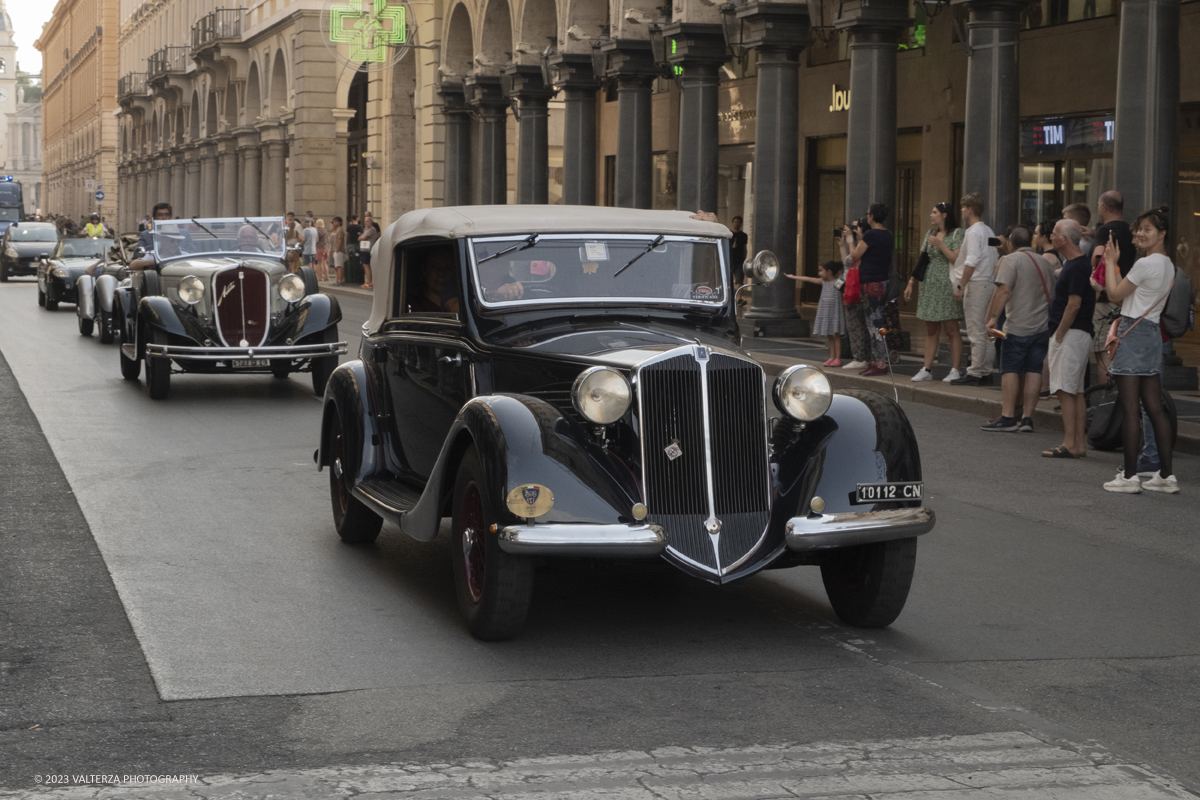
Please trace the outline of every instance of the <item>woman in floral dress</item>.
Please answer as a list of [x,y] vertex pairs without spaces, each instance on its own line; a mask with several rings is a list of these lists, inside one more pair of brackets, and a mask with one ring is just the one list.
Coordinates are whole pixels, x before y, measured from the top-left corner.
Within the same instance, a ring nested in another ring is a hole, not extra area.
[[[926,337],[923,368],[911,379],[915,382],[933,380],[931,369],[939,346],[940,333],[944,331],[949,341],[952,358],[952,369],[945,382],[959,378],[963,351],[959,322],[964,318],[962,304],[954,299],[954,291],[950,278],[950,268],[956,259],[966,233],[956,225],[951,204],[942,202],[936,205],[929,216],[932,226],[921,252],[928,254],[929,262],[918,298],[917,317],[926,323]],[[911,300],[914,280],[910,278],[904,296],[906,301]]]

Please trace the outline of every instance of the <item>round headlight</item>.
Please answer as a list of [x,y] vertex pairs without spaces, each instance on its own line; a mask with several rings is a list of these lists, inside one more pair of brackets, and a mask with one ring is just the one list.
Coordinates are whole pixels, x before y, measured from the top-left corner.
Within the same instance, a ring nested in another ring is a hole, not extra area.
[[288,274],[283,277],[279,284],[279,292],[282,298],[289,303],[293,303],[302,299],[305,295],[305,286],[303,281],[299,276],[292,274]]
[[780,272],[779,260],[775,254],[768,250],[761,250],[752,259],[748,259],[744,266],[744,271],[756,283],[765,285],[774,281]]
[[186,276],[180,282],[178,288],[178,293],[181,300],[189,305],[193,305],[197,303],[203,298],[204,292],[204,283],[194,276]]
[[810,365],[799,364],[788,368],[779,375],[774,385],[774,400],[780,410],[795,419],[802,421],[812,421],[824,415],[831,405],[832,392],[828,377],[819,369]]
[[583,417],[594,424],[605,425],[615,422],[624,415],[630,404],[632,395],[629,381],[619,372],[610,367],[591,367],[581,373],[574,383],[572,391],[573,402],[576,409]]

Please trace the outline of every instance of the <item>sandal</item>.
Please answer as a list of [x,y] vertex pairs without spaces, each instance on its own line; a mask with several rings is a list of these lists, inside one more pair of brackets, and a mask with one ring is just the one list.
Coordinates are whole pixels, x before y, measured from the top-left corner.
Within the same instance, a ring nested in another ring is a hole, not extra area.
[[1074,459],[1078,457],[1071,453],[1065,446],[1061,444],[1051,449],[1041,453],[1042,457],[1058,459]]

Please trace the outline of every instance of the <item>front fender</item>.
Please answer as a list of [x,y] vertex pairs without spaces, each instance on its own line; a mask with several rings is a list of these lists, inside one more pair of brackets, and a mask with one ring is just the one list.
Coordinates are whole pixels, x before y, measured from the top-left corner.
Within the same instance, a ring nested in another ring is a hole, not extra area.
[[137,312],[142,324],[157,328],[169,334],[187,338],[199,344],[205,340],[206,334],[197,321],[189,312],[176,306],[165,296],[150,296],[141,298]]
[[91,276],[86,274],[79,277],[76,282],[76,309],[77,317],[84,319],[95,319],[95,297],[94,293],[95,279]]
[[112,314],[114,307],[114,295],[120,283],[115,276],[106,274],[95,278],[95,311],[101,311]]
[[[772,511],[772,527],[782,529],[790,518],[807,514],[814,496],[824,500],[826,514],[869,510],[852,504],[851,497],[858,483],[921,481],[920,456],[915,434],[901,407],[892,400],[874,392],[851,391],[835,395],[827,415],[803,427],[789,420],[781,421],[775,433],[777,473],[776,502]],[[887,505],[892,508],[920,506],[920,500]]]
[[321,433],[316,458],[318,471],[329,465],[329,447],[330,433],[335,416],[341,423],[342,434],[346,442],[345,451],[351,463],[342,465],[352,485],[376,473],[383,462],[381,457],[383,442],[379,422],[378,408],[372,375],[363,361],[356,360],[343,363],[335,369],[327,384],[324,397]]
[[307,337],[323,333],[328,328],[342,320],[340,305],[335,297],[322,294],[311,294],[303,299],[274,326],[273,341],[282,341],[288,339],[299,341]]
[[554,496],[554,506],[536,521],[542,523],[632,524],[632,506],[641,499],[633,472],[613,455],[599,448],[550,404],[540,399],[516,395],[492,395],[473,398],[459,411],[419,502],[402,520],[401,529],[418,541],[431,541],[437,534],[439,522],[450,499],[462,454],[473,443],[478,454],[487,490],[499,512],[498,524],[517,524],[524,520],[508,511],[505,501],[510,491],[530,482],[548,488]]

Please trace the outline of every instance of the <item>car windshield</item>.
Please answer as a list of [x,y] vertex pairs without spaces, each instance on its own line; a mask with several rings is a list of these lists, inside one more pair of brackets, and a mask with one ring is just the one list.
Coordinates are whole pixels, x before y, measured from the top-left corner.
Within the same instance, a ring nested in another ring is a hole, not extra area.
[[0,221],[7,222],[15,222],[19,220],[20,209],[11,207],[0,207]]
[[61,242],[59,257],[66,258],[97,257],[104,257],[113,243],[113,239],[95,238],[81,238],[77,239],[66,239]]
[[185,219],[154,221],[155,253],[160,261],[185,255],[206,254],[265,254],[281,258],[284,252],[284,221],[281,217],[259,218]]
[[13,241],[18,242],[56,242],[58,238],[57,229],[52,225],[17,225],[10,228],[10,234]]
[[720,248],[716,239],[646,234],[620,235],[523,235],[472,240],[476,285],[485,306],[568,302],[677,303],[719,306],[727,300]]

